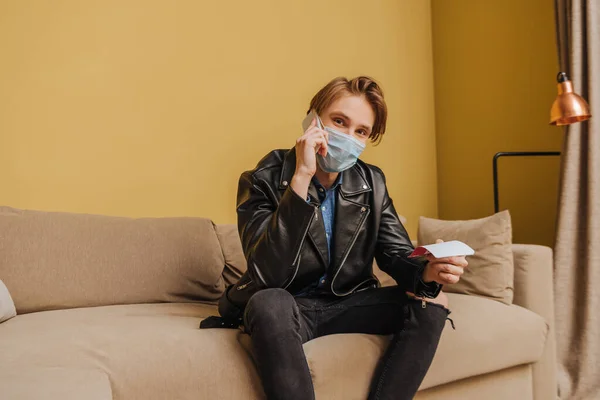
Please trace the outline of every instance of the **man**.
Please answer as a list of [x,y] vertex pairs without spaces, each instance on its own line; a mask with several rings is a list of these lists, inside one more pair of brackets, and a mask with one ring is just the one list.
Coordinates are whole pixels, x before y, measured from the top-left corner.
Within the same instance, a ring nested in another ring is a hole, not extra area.
[[[220,314],[233,325],[241,323],[251,336],[256,364],[268,399],[307,400],[315,397],[310,373],[302,346],[305,342],[324,335],[343,333],[392,334],[393,338],[374,375],[368,399],[412,399],[430,365],[449,312],[446,294],[441,293],[441,284],[457,283],[467,263],[464,257],[418,260],[408,257],[413,247],[388,194],[382,171],[357,159],[368,141],[379,142],[385,132],[387,111],[382,91],[373,79],[362,76],[351,80],[336,78],[319,91],[309,104],[311,122],[292,150],[275,150],[261,160],[255,169],[242,174],[238,191],[238,228],[249,269],[235,285],[228,288],[219,305]],[[374,258],[381,269],[393,277],[399,286],[381,288],[371,269]]]

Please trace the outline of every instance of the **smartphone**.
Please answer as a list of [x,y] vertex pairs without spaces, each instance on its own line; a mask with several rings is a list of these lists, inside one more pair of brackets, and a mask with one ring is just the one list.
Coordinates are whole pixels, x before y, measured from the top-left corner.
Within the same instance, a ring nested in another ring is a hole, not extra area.
[[316,111],[312,110],[307,114],[307,115],[303,121],[302,124],[303,132],[307,132],[306,131],[312,122],[312,121],[316,116],[317,122],[317,126],[321,129],[323,129],[323,125],[321,120]]

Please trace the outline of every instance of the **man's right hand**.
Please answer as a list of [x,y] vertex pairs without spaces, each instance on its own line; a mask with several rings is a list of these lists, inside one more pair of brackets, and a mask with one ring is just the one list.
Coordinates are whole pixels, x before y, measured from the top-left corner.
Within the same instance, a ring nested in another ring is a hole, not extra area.
[[306,198],[308,194],[308,189],[310,182],[316,171],[317,167],[316,154],[321,154],[324,158],[327,154],[328,132],[318,127],[315,117],[303,135],[297,139],[295,147],[296,151],[296,168],[295,173],[290,184],[293,190],[301,197]]

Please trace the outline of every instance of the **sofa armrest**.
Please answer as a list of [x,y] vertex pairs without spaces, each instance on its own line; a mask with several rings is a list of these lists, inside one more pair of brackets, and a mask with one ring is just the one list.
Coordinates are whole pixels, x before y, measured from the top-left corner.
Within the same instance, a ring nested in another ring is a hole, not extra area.
[[552,248],[536,245],[512,244],[514,259],[514,299],[512,303],[531,310],[545,319],[549,327],[544,351],[540,360],[533,365],[533,372],[534,400],[557,399],[556,372],[556,357],[554,327],[553,264],[553,257]]
[[549,324],[553,323],[554,316],[553,299],[553,256],[552,249],[548,247],[536,245],[512,244],[514,260],[514,298],[513,303],[528,309],[536,313],[546,319]]

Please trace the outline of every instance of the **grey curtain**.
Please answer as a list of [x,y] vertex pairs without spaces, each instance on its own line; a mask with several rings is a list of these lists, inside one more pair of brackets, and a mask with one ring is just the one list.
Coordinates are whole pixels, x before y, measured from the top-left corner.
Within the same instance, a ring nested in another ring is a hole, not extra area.
[[555,298],[559,395],[560,399],[600,399],[600,0],[555,0],[557,23],[557,39],[561,65],[572,80],[576,91],[590,102],[592,120],[566,127],[562,160],[559,207],[555,248]]

